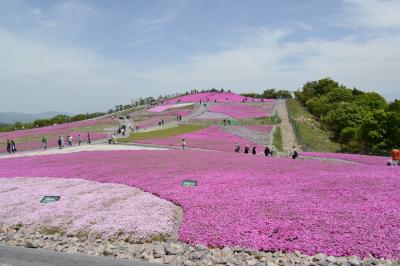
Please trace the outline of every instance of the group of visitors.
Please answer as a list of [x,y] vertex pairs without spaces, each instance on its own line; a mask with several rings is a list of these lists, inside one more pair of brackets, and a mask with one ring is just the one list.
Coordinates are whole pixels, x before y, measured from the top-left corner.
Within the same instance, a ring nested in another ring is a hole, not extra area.
[[7,151],[9,154],[17,152],[16,144],[15,144],[14,140],[11,140],[7,139]]
[[164,120],[162,120],[164,119],[160,120],[158,124],[160,125],[158,126],[163,126],[164,124]]
[[395,146],[394,146],[391,152],[391,158],[392,156],[391,164],[392,166],[396,166],[400,165],[400,150]]
[[[65,141],[64,136],[60,135],[57,139],[57,142],[59,149],[63,149]],[[66,140],[68,145],[71,146],[73,146],[73,137],[72,135],[68,135]],[[46,149],[47,149],[47,140],[44,136],[42,139],[43,148]],[[82,141],[81,135],[79,133],[77,137],[77,142],[79,146],[81,145]],[[91,136],[89,132],[87,135],[87,143],[90,144],[91,144]]]
[[226,124],[231,125],[231,123],[230,119],[223,119],[224,126],[228,125]]
[[[264,150],[264,155],[268,157],[275,157],[276,155],[276,150],[273,148],[269,148],[267,145]],[[239,144],[240,143],[235,143],[235,153],[240,153],[241,148]],[[246,145],[244,148],[244,152],[245,154],[249,154],[250,153],[250,149],[249,145]],[[251,150],[251,154],[256,155],[257,153],[257,151],[256,146],[252,146],[254,147]]]
[[180,122],[182,121],[182,115],[177,115],[176,118],[177,121]]
[[117,133],[120,134],[122,134],[122,136],[125,136],[127,130],[127,126],[128,125],[124,124],[123,125],[118,127]]

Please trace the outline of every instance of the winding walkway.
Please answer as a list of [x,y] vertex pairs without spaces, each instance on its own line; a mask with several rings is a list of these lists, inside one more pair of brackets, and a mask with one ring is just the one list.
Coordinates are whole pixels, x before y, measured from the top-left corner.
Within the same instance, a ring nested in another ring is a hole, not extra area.
[[280,129],[281,127],[282,140],[283,148],[286,152],[290,152],[292,148],[292,146],[297,146],[295,147],[299,150],[298,146],[292,125],[289,120],[288,111],[287,109],[286,100],[281,100],[277,101],[277,106],[276,110],[281,120]]

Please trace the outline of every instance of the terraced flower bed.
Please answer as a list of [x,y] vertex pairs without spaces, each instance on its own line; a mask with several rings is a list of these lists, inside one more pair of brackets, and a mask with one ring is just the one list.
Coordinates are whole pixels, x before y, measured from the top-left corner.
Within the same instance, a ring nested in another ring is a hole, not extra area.
[[[200,243],[212,246],[239,246],[264,250],[299,251],[308,254],[324,253],[330,255],[351,255],[399,258],[400,250],[398,239],[400,239],[400,168],[362,164],[341,164],[318,161],[279,159],[229,153],[174,150],[176,151],[135,151],[85,152],[70,154],[4,159],[0,159],[0,177],[7,178],[22,176],[27,177],[38,177],[43,176],[79,178],[101,182],[122,184],[137,187],[152,193],[181,206],[184,211],[184,218],[180,231],[180,240],[193,244]],[[185,179],[197,179],[197,187],[182,187],[181,182]],[[3,197],[4,193],[0,193],[3,204],[7,204]]]
[[[218,103],[233,102],[239,103],[245,100],[249,102],[261,102],[261,99],[242,96],[238,94],[230,92],[206,92],[202,93],[190,94],[179,97],[176,97],[163,102],[166,104],[184,103],[187,102],[197,103],[201,101],[204,102],[220,102]],[[263,98],[264,102],[275,101],[270,99],[264,99]]]
[[[235,142],[239,143],[243,149],[245,145],[249,145],[251,147],[255,146],[256,144],[246,139],[224,131],[217,126],[212,126],[193,132],[163,138],[151,139],[139,140],[135,142],[138,143],[153,144],[170,146],[181,147],[182,139],[185,139],[187,147],[194,148],[199,148],[212,150],[233,152],[235,147]],[[259,145],[256,149],[260,152],[264,149]]]
[[110,119],[94,119],[92,120],[88,120],[68,123],[52,126],[10,132],[0,133],[0,152],[6,152],[6,139],[12,139],[16,142],[17,148],[19,151],[36,149],[42,147],[41,139],[44,137],[48,138],[48,147],[57,146],[57,137],[61,135],[65,137],[69,135],[73,136],[75,141],[76,141],[78,135],[81,135],[82,141],[86,141],[87,133],[90,132],[91,138],[93,140],[99,139],[107,137],[108,133],[100,133],[104,128],[119,124],[116,120]]
[[220,113],[226,115],[227,115],[236,119],[250,118],[265,117],[271,116],[271,114],[266,112],[266,111],[261,108],[257,106],[246,105],[236,104],[217,104],[209,107],[208,110],[215,113]]

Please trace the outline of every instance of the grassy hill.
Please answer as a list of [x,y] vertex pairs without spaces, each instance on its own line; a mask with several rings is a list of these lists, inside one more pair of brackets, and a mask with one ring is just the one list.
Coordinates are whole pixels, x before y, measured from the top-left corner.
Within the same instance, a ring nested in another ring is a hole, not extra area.
[[330,133],[322,129],[320,124],[297,100],[293,99],[287,99],[287,105],[290,122],[292,123],[297,140],[302,147],[302,150],[307,151],[313,151],[334,152],[340,150],[340,145],[330,139]]

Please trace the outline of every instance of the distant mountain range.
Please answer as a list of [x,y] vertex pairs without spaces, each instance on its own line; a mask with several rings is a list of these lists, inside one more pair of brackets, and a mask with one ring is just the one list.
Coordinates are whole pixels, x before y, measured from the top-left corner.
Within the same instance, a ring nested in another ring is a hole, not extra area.
[[11,112],[0,112],[0,123],[8,124],[12,124],[16,122],[17,121],[27,123],[27,122],[31,122],[37,119],[40,119],[51,118],[57,115],[62,115],[66,113],[57,112],[53,111],[48,111],[50,112],[46,112],[34,114],[27,113]]

